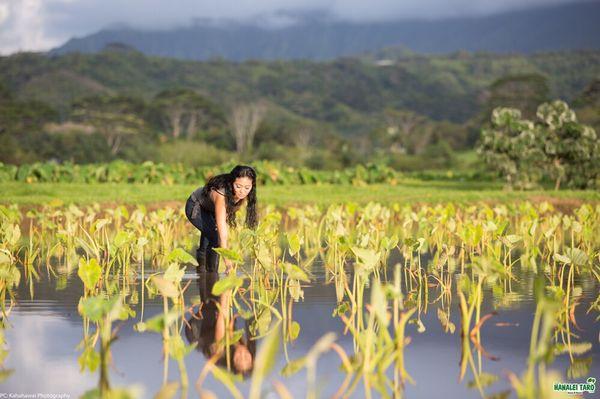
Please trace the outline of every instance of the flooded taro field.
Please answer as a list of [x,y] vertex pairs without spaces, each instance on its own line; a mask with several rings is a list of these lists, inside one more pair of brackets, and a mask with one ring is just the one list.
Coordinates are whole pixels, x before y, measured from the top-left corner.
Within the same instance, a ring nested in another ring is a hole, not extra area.
[[[0,383],[2,392],[29,394],[67,394],[71,397],[135,397],[366,398],[390,397],[423,398],[527,398],[576,397],[557,390],[556,383],[581,383],[600,376],[600,293],[600,206],[591,203],[560,210],[548,203],[521,202],[512,204],[426,205],[416,207],[381,204],[285,207],[263,206],[257,230],[239,227],[231,231],[231,248],[219,252],[236,266],[231,272],[209,273],[198,270],[194,255],[199,233],[188,223],[181,208],[68,206],[58,203],[34,209],[0,206],[0,292],[3,302],[0,335]],[[594,397],[586,391],[578,397]]]

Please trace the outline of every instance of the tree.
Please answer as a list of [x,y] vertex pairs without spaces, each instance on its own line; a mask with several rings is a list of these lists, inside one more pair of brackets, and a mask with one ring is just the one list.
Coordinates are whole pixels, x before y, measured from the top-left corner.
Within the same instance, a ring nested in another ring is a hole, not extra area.
[[30,144],[32,143],[39,144],[43,127],[46,123],[56,121],[58,117],[58,113],[48,105],[39,101],[21,101],[15,98],[11,92],[5,86],[0,83],[0,162],[14,163],[31,162],[39,159],[39,155],[36,151]]
[[255,134],[268,109],[267,104],[263,101],[259,101],[257,102],[234,105],[231,114],[230,122],[232,129],[236,145],[236,151],[241,154],[245,153],[252,149]]
[[144,104],[140,101],[131,97],[121,96],[110,97],[104,96],[97,96],[84,99],[74,104],[74,108],[72,116],[76,121],[93,126],[95,130],[103,136],[111,150],[111,154],[116,155],[121,148],[122,143],[124,136],[131,136],[137,134],[145,128],[145,121],[139,116],[144,114]]
[[570,187],[587,188],[595,186],[600,175],[600,144],[594,128],[578,123],[574,112],[562,101],[541,104],[536,111],[537,121],[533,122],[522,118],[520,110],[509,108],[497,108],[492,112],[491,127],[482,129],[481,141],[478,151],[489,166],[506,178],[508,186],[520,188],[533,188],[545,176],[554,179],[555,189],[559,189],[562,181],[566,181]]
[[426,117],[409,110],[399,110],[387,109],[384,113],[384,118],[386,126],[385,130],[388,136],[388,140],[392,147],[398,148],[397,152],[406,152],[410,154],[420,154],[430,144],[434,130],[430,120]]
[[494,109],[498,107],[506,107],[519,109],[526,118],[534,117],[537,106],[542,103],[548,101],[549,89],[546,77],[538,74],[523,74],[521,75],[511,75],[503,77],[497,80],[490,86],[489,93],[489,98],[487,104],[487,115]]
[[573,103],[575,109],[579,120],[584,123],[593,127],[597,132],[600,131],[600,79],[595,79],[589,83],[577,97]]
[[543,149],[547,157],[547,170],[549,174],[555,181],[555,189],[559,189],[562,181],[566,180],[570,186],[578,188],[586,188],[594,185],[596,179],[600,174],[600,142],[594,129],[591,127],[577,122],[576,114],[564,101],[555,101],[551,103],[544,103],[537,109],[537,116],[539,120],[542,139],[544,145]]
[[168,131],[172,137],[176,139],[185,134],[189,140],[194,135],[200,127],[206,127],[207,123],[224,122],[224,116],[220,108],[204,97],[192,90],[186,89],[169,89],[159,93],[155,98],[153,102],[153,106],[160,117],[163,128]]

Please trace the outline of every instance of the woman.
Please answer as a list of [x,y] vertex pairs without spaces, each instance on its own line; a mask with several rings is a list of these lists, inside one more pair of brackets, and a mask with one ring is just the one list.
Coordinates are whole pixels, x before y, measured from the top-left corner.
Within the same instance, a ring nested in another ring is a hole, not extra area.
[[[213,248],[228,248],[228,227],[236,227],[235,213],[246,202],[247,208],[245,224],[250,228],[255,228],[257,223],[256,206],[256,173],[254,169],[248,166],[238,165],[228,173],[215,176],[210,179],[205,186],[199,188],[192,193],[186,203],[185,212],[188,219],[201,233],[199,246],[196,253],[196,258],[198,262],[200,271],[206,270],[210,272],[218,271],[219,257]],[[232,267],[229,261],[225,260],[227,271]]]

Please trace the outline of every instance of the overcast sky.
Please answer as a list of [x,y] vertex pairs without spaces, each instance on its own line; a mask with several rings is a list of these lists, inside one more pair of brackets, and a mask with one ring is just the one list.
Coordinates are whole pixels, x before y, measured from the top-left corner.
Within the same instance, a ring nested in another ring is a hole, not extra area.
[[72,37],[80,37],[110,26],[121,24],[144,29],[167,29],[171,27],[189,25],[194,18],[225,19],[243,21],[260,21],[260,25],[283,26],[294,22],[293,13],[323,11],[334,19],[353,21],[373,21],[412,18],[437,19],[447,17],[487,15],[506,11],[552,4],[569,3],[579,0],[279,0],[67,0],[0,0],[0,54],[5,55],[20,51],[45,51],[62,44]]

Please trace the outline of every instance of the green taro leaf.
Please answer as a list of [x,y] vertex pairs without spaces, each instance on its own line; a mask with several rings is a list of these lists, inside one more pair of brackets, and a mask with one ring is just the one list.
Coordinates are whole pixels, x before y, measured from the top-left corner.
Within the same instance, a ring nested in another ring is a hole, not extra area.
[[84,371],[87,368],[90,372],[94,372],[98,368],[100,361],[100,356],[97,352],[96,353],[93,346],[89,346],[85,348],[85,349],[78,359],[78,362],[80,366],[80,371]]
[[165,272],[162,277],[166,280],[175,283],[176,285],[180,283],[185,273],[185,269],[179,269],[178,264],[174,263],[173,263],[171,264],[170,264]]
[[568,256],[572,263],[577,266],[582,266],[588,263],[588,258],[587,254],[583,251],[577,248],[567,248],[565,251],[566,256]]
[[592,344],[588,342],[580,342],[576,343],[572,343],[571,345],[558,344],[554,347],[554,351],[557,355],[570,352],[574,355],[578,355],[579,356],[584,354],[588,352],[592,349]]
[[190,254],[181,248],[174,248],[171,252],[166,258],[167,262],[188,263],[198,266],[197,260]]
[[179,296],[179,292],[178,288],[174,282],[158,276],[152,276],[151,280],[154,284],[158,290],[164,297],[171,298],[175,298]]
[[122,230],[117,233],[113,240],[113,244],[118,248],[120,248],[128,244],[133,238],[133,234],[130,232],[124,231]]
[[105,316],[114,313],[117,309],[120,313],[120,298],[116,296],[110,299],[108,299],[102,296],[93,296],[86,298],[81,298],[78,307],[81,315],[88,318],[94,322],[98,322]]
[[298,338],[300,331],[300,325],[297,321],[293,321],[291,324],[289,331],[289,336],[292,341],[296,340]]
[[566,264],[570,264],[571,263],[571,259],[567,256],[556,253],[553,256],[556,261]]
[[232,290],[240,287],[243,285],[244,279],[240,277],[234,275],[230,275],[225,278],[220,280],[215,283],[212,290],[212,294],[217,296],[223,293],[228,290]]
[[236,251],[230,249],[222,248],[214,248],[215,253],[216,252],[224,258],[234,263],[239,264],[243,263],[243,259],[241,255]]
[[298,234],[292,234],[287,236],[288,243],[289,245],[289,249],[290,255],[294,256],[295,255],[299,252],[301,244],[300,241]]
[[373,279],[371,291],[371,306],[374,313],[377,319],[383,326],[387,327],[389,323],[389,320],[387,316],[387,301],[383,290],[379,281],[375,279]]
[[292,279],[293,279],[305,282],[310,282],[310,280],[306,272],[296,265],[289,263],[285,262],[283,265],[284,272]]
[[101,268],[96,259],[94,257],[88,261],[80,257],[78,271],[78,275],[83,282],[86,289],[91,291],[95,288],[98,283],[100,279],[101,273]]

